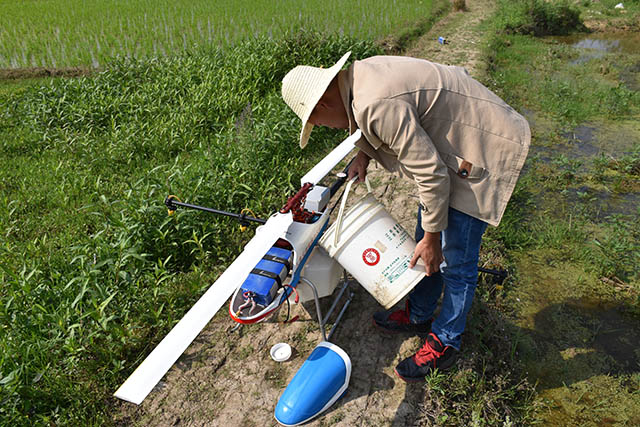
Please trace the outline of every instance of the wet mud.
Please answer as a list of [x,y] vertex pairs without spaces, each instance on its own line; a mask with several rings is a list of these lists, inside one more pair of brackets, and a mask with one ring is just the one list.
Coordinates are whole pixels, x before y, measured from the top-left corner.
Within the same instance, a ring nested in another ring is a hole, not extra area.
[[546,251],[531,251],[521,254],[517,264],[520,288],[518,293],[520,320],[516,321],[518,341],[517,346],[519,354],[526,363],[529,378],[537,383],[538,398],[545,406],[539,417],[550,425],[601,425],[606,418],[614,425],[636,425],[640,418],[640,397],[637,392],[640,385],[640,318],[634,305],[617,297],[614,284],[595,277],[586,269],[572,262],[562,260],[562,254]]

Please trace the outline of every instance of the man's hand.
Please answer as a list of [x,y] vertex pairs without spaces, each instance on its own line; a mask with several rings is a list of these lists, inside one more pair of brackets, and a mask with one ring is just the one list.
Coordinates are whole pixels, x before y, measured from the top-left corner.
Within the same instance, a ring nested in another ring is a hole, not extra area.
[[413,268],[420,257],[422,259],[425,265],[426,275],[429,276],[434,273],[439,271],[439,265],[445,260],[443,258],[439,232],[435,233],[425,232],[424,238],[419,242],[418,242],[413,256],[408,267]]
[[358,176],[357,182],[363,182],[365,178],[367,172],[367,168],[369,163],[371,159],[367,154],[360,150],[354,159],[349,168],[348,173],[348,178],[350,179],[356,176]]

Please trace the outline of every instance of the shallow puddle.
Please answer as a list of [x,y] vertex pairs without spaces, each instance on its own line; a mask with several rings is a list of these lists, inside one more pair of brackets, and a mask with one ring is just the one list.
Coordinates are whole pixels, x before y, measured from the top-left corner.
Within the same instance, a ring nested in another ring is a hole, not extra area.
[[[565,156],[570,159],[583,161],[583,166],[589,168],[594,157],[602,154],[612,158],[617,158],[631,153],[640,140],[640,123],[635,120],[621,120],[617,121],[605,120],[600,120],[578,125],[572,129],[561,134],[563,141],[559,144],[555,144],[551,146],[535,145],[531,147],[531,154],[538,154],[542,160],[549,161],[561,155]],[[530,113],[528,119],[532,118],[535,124],[535,116]]]
[[578,58],[571,61],[570,64],[583,64],[593,59],[602,58],[608,53],[636,54],[640,53],[640,34],[626,33],[615,33],[615,34],[601,33],[581,34],[583,33],[566,36],[558,36],[550,38],[561,43],[568,44],[575,48],[580,50],[581,54]]
[[[628,89],[634,91],[640,90],[640,45],[640,34],[636,33],[595,33],[591,34],[576,34],[568,36],[558,36],[549,38],[550,40],[569,45],[575,49],[580,53],[578,57],[568,63],[575,66],[581,66],[594,59],[602,59],[609,55],[614,55],[614,62],[619,63],[618,80]],[[635,55],[636,59],[632,60]]]

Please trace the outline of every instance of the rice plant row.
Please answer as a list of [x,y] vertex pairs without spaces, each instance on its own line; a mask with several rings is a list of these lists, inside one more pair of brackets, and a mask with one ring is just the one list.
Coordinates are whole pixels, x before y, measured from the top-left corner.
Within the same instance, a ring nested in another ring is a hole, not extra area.
[[0,68],[85,66],[100,67],[112,59],[124,57],[143,58],[167,56],[205,46],[228,46],[242,39],[257,36],[279,37],[285,32],[298,28],[367,39],[377,38],[429,14],[431,0],[313,0],[301,2],[296,0],[198,0],[177,2],[168,0],[92,0],[80,1],[50,0],[45,2],[0,2]]

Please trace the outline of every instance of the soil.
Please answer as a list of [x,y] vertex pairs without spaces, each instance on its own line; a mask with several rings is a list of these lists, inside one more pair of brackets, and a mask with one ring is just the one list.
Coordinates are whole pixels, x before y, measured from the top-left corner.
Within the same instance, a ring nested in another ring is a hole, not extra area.
[[[291,317],[299,316],[295,322],[285,324],[273,320],[262,324],[246,326],[232,332],[234,324],[224,309],[218,313],[140,406],[118,401],[113,408],[115,423],[128,425],[251,426],[278,425],[274,418],[274,409],[280,395],[316,345],[322,340],[313,304],[292,306]],[[393,369],[398,362],[414,353],[421,343],[418,337],[387,336],[376,331],[371,320],[373,313],[383,309],[362,287],[353,282],[349,287],[354,293],[354,298],[331,341],[346,351],[352,362],[352,376],[346,395],[320,416],[306,425],[313,426],[333,425],[340,426],[398,426],[415,425],[420,418],[419,405],[423,398],[421,385],[407,384],[395,376]],[[467,11],[452,12],[441,20],[408,51],[408,55],[465,67],[474,77],[483,71],[480,58],[481,34],[478,27],[494,8],[491,0],[467,1]],[[415,225],[415,218],[418,202],[413,184],[391,176],[380,167],[370,164],[369,175],[376,196],[412,236]],[[293,348],[293,356],[287,361],[279,364],[270,358],[269,349],[277,342],[288,342]],[[321,300],[324,311],[331,304],[330,297]],[[281,321],[286,318],[286,305],[277,318]],[[356,193],[365,193],[364,185],[358,185]],[[447,38],[445,45],[438,42],[439,36]]]
[[95,72],[97,70],[86,67],[51,68],[37,67],[33,67],[31,68],[0,69],[0,80],[20,80],[33,78],[54,77],[80,77],[89,75]]

